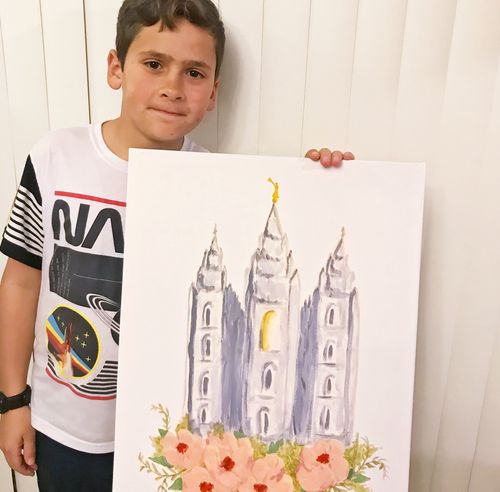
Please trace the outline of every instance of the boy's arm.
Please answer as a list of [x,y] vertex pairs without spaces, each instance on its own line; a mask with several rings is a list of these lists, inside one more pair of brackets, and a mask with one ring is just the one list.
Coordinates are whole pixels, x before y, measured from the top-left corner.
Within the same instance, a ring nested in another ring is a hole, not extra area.
[[[26,387],[27,375],[34,342],[34,328],[40,287],[41,271],[9,258],[0,285],[0,390],[7,396],[12,396],[21,393]],[[26,406],[18,409],[9,411],[2,415],[0,419],[0,446],[9,465],[16,471],[25,475],[33,475],[36,469],[35,460],[35,433],[31,425],[31,414],[30,407]]]

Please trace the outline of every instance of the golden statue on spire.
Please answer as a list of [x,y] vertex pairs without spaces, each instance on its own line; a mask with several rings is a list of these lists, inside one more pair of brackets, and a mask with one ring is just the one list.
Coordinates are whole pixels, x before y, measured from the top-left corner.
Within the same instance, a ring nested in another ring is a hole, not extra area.
[[268,178],[268,182],[270,182],[274,187],[274,192],[272,197],[272,201],[274,205],[275,204],[278,202],[279,198],[279,184],[271,179],[273,178]]

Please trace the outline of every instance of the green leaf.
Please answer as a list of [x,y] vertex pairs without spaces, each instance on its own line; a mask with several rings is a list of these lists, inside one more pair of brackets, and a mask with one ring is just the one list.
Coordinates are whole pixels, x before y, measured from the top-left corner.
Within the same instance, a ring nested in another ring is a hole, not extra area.
[[277,453],[284,443],[284,441],[282,438],[280,441],[274,442],[269,445],[268,452],[270,454]]
[[182,490],[183,485],[182,478],[178,477],[174,482],[169,488],[169,490]]
[[234,436],[238,439],[246,437],[246,436],[243,432],[239,431],[234,431]]
[[160,465],[170,468],[172,468],[172,465],[168,462],[164,456],[152,456],[154,457],[150,457],[149,460]]
[[370,480],[370,478],[364,475],[360,474],[355,474],[351,479],[352,482],[357,483],[364,483]]
[[348,475],[347,480],[351,480],[351,479],[353,476],[355,472],[354,471],[351,467],[349,470],[349,474]]
[[158,430],[159,435],[163,438],[167,433],[168,432],[164,429],[160,428]]

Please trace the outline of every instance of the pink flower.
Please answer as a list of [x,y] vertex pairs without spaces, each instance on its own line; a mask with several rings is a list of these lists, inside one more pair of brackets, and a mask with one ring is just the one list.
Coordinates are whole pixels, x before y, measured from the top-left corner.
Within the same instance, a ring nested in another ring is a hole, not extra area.
[[204,462],[207,469],[217,482],[219,484],[234,492],[238,487],[249,475],[253,459],[253,449],[248,438],[237,439],[232,433],[224,433],[222,438],[213,435],[209,436],[207,445],[204,455]]
[[238,492],[293,492],[294,489],[291,477],[285,474],[283,460],[275,454],[271,454],[254,462],[251,469],[251,474],[243,484],[238,488]]
[[349,472],[349,466],[343,455],[344,453],[344,446],[338,440],[322,440],[317,442],[312,446],[305,446],[302,451],[297,476],[299,483],[306,492],[315,492],[322,491],[329,488],[346,479]]
[[205,444],[201,437],[193,434],[189,431],[185,429],[181,429],[176,434],[170,433],[166,434],[161,441],[163,454],[170,464],[180,469],[191,469],[201,465],[203,461],[203,456]]
[[231,492],[230,490],[221,486],[217,483],[205,468],[201,467],[196,467],[190,470],[189,470],[182,474],[182,492]]

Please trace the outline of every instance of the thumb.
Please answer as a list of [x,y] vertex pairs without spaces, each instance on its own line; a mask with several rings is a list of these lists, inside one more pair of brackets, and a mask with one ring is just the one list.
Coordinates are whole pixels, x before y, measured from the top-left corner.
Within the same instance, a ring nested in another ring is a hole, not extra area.
[[23,455],[25,463],[32,468],[35,464],[36,449],[35,440],[35,430],[31,427],[25,434],[23,438]]

